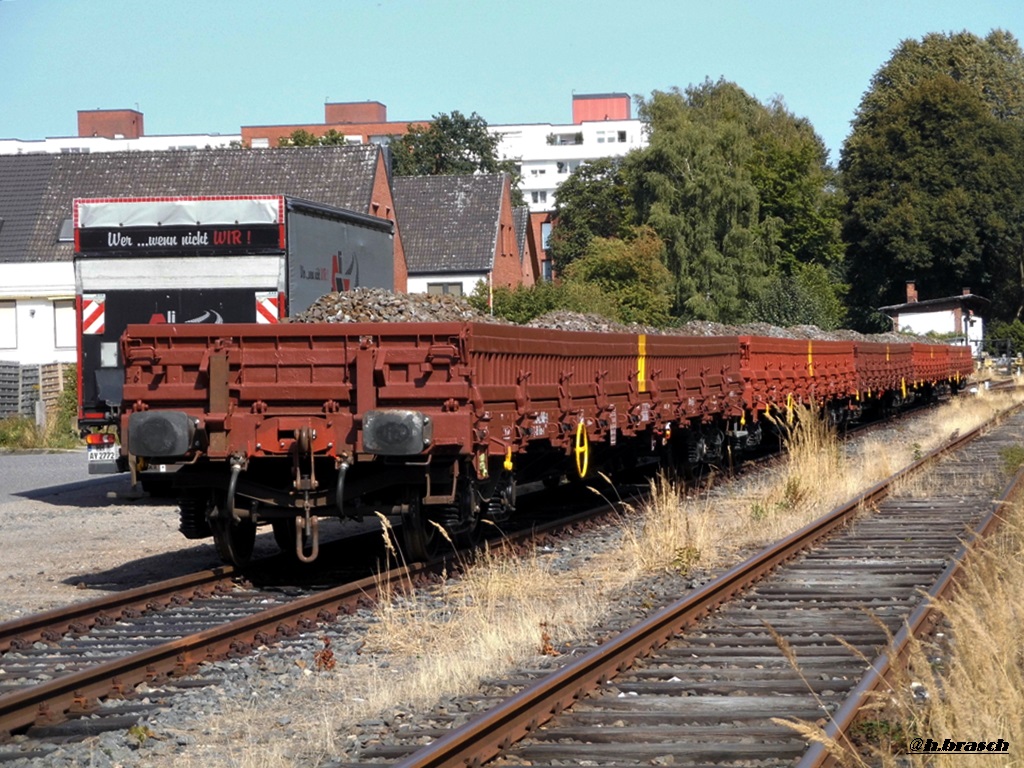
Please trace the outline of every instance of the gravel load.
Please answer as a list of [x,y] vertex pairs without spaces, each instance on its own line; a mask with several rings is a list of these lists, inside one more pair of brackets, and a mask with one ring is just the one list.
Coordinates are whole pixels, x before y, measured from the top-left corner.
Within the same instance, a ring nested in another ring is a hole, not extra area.
[[[512,322],[477,311],[465,297],[416,293],[404,294],[377,288],[358,288],[352,291],[328,293],[304,311],[287,320],[294,323],[425,322],[477,322],[507,324]],[[596,314],[556,309],[524,324],[529,327],[572,331],[697,336],[729,336],[746,335],[780,338],[816,340],[870,341],[888,343],[945,343],[938,340],[906,334],[891,333],[866,335],[850,330],[827,331],[810,325],[801,325],[785,328],[761,322],[733,325],[694,320],[677,327],[662,329],[640,324],[624,324]]]
[[416,293],[410,294],[400,294],[377,288],[358,288],[352,291],[329,293],[316,301],[306,310],[287,320],[294,323],[430,322],[495,322],[496,318],[477,312],[464,297]]

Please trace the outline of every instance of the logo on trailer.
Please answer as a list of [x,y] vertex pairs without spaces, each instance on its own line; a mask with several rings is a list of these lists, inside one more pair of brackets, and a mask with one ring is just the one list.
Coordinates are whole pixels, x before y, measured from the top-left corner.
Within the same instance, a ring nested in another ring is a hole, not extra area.
[[82,304],[82,334],[87,335],[96,335],[103,334],[105,330],[105,294],[94,294],[92,295],[83,295]]
[[339,250],[332,258],[332,283],[334,292],[345,292],[350,290],[358,285],[358,264],[355,257],[348,257],[346,265],[346,257]]
[[262,292],[256,292],[256,322],[259,324],[275,324],[279,322],[279,295],[276,293]]

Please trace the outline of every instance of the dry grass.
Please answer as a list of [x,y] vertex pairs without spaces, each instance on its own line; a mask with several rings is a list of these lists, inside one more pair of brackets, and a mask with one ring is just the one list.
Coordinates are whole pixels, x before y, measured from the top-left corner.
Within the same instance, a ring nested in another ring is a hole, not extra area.
[[930,415],[902,425],[900,439],[864,440],[857,450],[845,449],[822,422],[805,412],[786,433],[787,455],[780,469],[721,494],[713,490],[694,498],[661,477],[653,483],[651,499],[625,519],[622,546],[591,557],[577,569],[556,571],[542,554],[511,558],[488,552],[459,579],[445,580],[428,599],[408,590],[385,595],[367,631],[362,663],[319,671],[311,661],[296,672],[289,701],[241,703],[224,700],[224,711],[207,720],[208,737],[220,750],[195,749],[195,759],[176,757],[176,768],[192,765],[270,766],[290,764],[294,755],[281,745],[277,721],[282,711],[301,713],[308,720],[295,728],[305,734],[302,755],[309,760],[325,754],[336,758],[350,755],[349,734],[357,723],[403,709],[423,711],[441,696],[476,690],[481,679],[496,675],[587,635],[620,591],[649,573],[715,569],[734,563],[742,552],[784,536],[887,476],[945,440],[954,430],[967,431],[1010,403],[1008,396],[987,394],[964,401],[956,400]]

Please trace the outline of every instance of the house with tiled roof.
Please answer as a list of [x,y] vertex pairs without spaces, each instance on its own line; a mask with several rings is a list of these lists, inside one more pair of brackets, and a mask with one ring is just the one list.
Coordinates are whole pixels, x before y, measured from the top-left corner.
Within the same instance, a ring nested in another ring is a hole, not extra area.
[[530,266],[525,277],[519,250],[511,200],[511,185],[508,173],[467,175],[396,177],[394,181],[395,203],[402,230],[409,275],[409,292],[442,293],[460,295],[470,295],[479,281],[492,287],[532,284],[537,276]]
[[906,282],[906,299],[904,303],[879,307],[879,311],[889,317],[895,331],[922,335],[935,334],[947,337],[955,337],[971,347],[974,357],[981,357],[984,337],[984,317],[990,306],[990,300],[971,292],[970,288],[964,287],[959,295],[919,300],[916,281],[912,280]]
[[[72,203],[76,197],[118,197],[273,194],[297,197],[395,221],[395,209],[384,151],[377,145],[362,145],[261,150],[226,149],[218,150],[0,156],[0,359],[25,363],[74,361],[75,339]],[[395,290],[406,290],[407,269],[401,237],[395,229]]]

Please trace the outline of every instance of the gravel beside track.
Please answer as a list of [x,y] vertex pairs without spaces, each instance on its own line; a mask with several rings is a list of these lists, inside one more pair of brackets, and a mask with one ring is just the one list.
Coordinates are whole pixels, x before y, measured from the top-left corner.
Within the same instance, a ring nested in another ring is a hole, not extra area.
[[[144,730],[115,730],[56,748],[48,746],[44,755],[16,760],[13,766],[266,766],[300,764],[336,764],[386,741],[395,728],[436,724],[443,729],[465,721],[474,710],[491,702],[442,693],[426,712],[400,706],[379,719],[364,720],[351,733],[335,733],[336,749],[318,761],[307,750],[311,707],[331,708],[330,700],[312,702],[293,696],[298,683],[315,673],[315,659],[329,637],[336,666],[334,676],[366,667],[387,676],[390,660],[384,655],[361,653],[368,626],[376,619],[363,609],[337,623],[244,658],[210,664],[198,678],[218,683],[167,698],[163,689],[152,688],[139,704],[162,703],[160,712],[139,710]],[[0,582],[6,587],[0,595],[0,620],[216,565],[218,561],[211,543],[186,541],[177,531],[176,507],[132,493],[125,477],[67,490],[62,486],[0,505]],[[661,574],[631,588],[609,603],[613,614],[604,626],[627,626],[710,578]],[[588,559],[619,544],[623,532],[612,525],[580,535],[540,555],[550,560],[553,568],[585,574]],[[211,716],[239,703],[264,710],[281,707],[270,727],[257,731],[243,723],[230,732],[219,730]],[[515,662],[537,669],[554,669],[567,657],[539,654]],[[19,737],[14,744],[0,746],[0,756],[32,746]],[[82,466],[82,454],[57,459]],[[434,599],[426,592],[415,597],[421,602]],[[261,546],[274,549],[268,533]],[[13,457],[0,455],[0,468]]]
[[0,623],[32,613],[221,564],[211,544],[188,541],[178,532],[177,510],[170,502],[156,503],[145,494],[133,491],[127,475],[89,478],[83,451],[43,455],[0,453],[0,482],[4,490],[0,505]]

